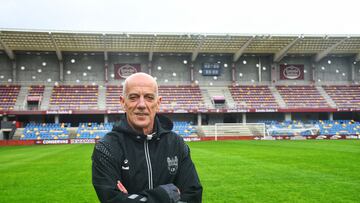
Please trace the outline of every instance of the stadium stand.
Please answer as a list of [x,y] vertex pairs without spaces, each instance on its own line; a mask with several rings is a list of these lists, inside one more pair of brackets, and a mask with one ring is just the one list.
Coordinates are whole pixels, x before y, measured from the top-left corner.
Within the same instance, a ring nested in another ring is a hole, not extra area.
[[325,100],[314,86],[298,85],[300,86],[292,86],[278,85],[280,86],[276,86],[276,88],[282,97],[286,104],[288,108],[329,108],[329,106]]
[[339,120],[333,121],[325,120],[322,120],[318,121],[314,121],[319,124],[320,130],[320,135],[359,135],[360,133],[360,123],[353,120]]
[[[159,86],[159,93],[162,97],[162,103],[160,108],[165,111],[176,111],[197,109],[205,107],[203,102],[201,92],[198,86],[169,86]],[[108,85],[106,88],[106,103],[107,109],[114,110],[118,110],[123,108],[120,104],[120,96],[122,93],[122,86]]]
[[20,85],[0,85],[0,110],[13,110],[21,87]]
[[31,85],[29,89],[28,95],[26,96],[31,97],[37,96],[39,97],[43,96],[44,90],[45,90],[45,86],[43,85]]
[[86,85],[62,85],[58,86],[54,86],[51,97],[50,102],[50,110],[87,110],[98,109],[97,100],[98,102],[98,86]]
[[51,139],[68,139],[69,137],[69,131],[66,129],[72,126],[71,125],[70,123],[30,123],[26,125],[26,126],[23,133],[20,138],[22,140],[32,140]]
[[338,108],[360,108],[360,86],[358,85],[326,85],[328,86],[323,86],[323,87],[326,92],[336,104]]
[[[289,35],[272,36],[226,35],[202,35],[204,44],[199,45],[199,36],[178,34],[138,33],[123,34],[109,33],[89,33],[36,31],[10,31],[2,30],[0,36],[8,50],[0,46],[0,120],[7,122],[15,122],[18,130],[14,137],[21,138],[23,127],[32,122],[45,123],[71,123],[74,127],[69,130],[69,138],[101,138],[105,132],[111,128],[108,124],[116,122],[123,113],[119,98],[122,93],[122,83],[129,74],[140,71],[151,74],[159,83],[159,94],[164,98],[159,113],[165,114],[175,121],[174,130],[183,136],[190,136],[195,133],[201,134],[202,127],[213,127],[217,124],[229,123],[233,126],[256,123],[262,120],[272,121],[274,135],[292,135],[308,136],[312,134],[357,134],[360,117],[360,74],[359,51],[353,47],[360,42],[360,36],[337,36],[326,39],[322,36],[304,35],[299,41],[299,36]],[[23,135],[22,139],[45,139],[53,137],[36,134]],[[49,42],[59,46],[55,52],[52,46],[44,45]],[[339,41],[339,45],[330,50],[328,46]],[[245,134],[250,134],[250,126]]]
[[77,128],[76,138],[99,139],[103,137],[107,132],[111,131],[112,128],[114,124],[112,123],[99,123],[101,124],[95,123],[80,123],[78,129]]
[[201,92],[199,86],[182,85],[178,86],[169,86],[161,85],[163,86],[159,86],[159,93],[162,97],[162,103],[160,107],[161,111],[172,111],[179,112],[183,111],[187,112],[188,111],[201,109],[205,108],[204,102],[203,101]]
[[243,109],[250,108],[278,108],[279,106],[276,101],[268,86],[263,86],[265,85],[258,86],[254,85],[252,86],[230,86],[228,87],[235,102],[237,102],[237,108]]
[[106,106],[108,110],[117,110],[122,109],[122,107],[120,103],[120,97],[122,94],[122,86],[111,85],[107,85],[109,86],[106,86]]
[[268,135],[275,136],[309,136],[314,135],[318,136],[331,135],[329,136],[338,135],[343,135],[347,136],[354,135],[360,135],[360,123],[353,120],[335,120],[337,121],[329,120],[318,120],[300,121],[296,120],[279,122],[271,120],[264,120],[262,121],[258,121],[266,124],[266,130]]
[[[112,130],[114,123],[91,123],[80,123],[76,130],[76,134],[72,135],[70,130],[71,124],[69,123],[62,123],[58,124],[54,123],[31,123],[27,124],[19,140],[32,140],[55,139],[67,139],[71,138],[84,139],[100,139],[108,132]],[[193,136],[197,136],[195,127],[193,126],[191,122],[181,121],[174,121],[173,131],[177,133],[178,135],[186,137]]]
[[193,126],[191,122],[181,121],[175,121],[174,124],[173,131],[177,133],[178,135],[186,137],[193,135],[197,136],[196,135],[196,130],[194,126]]
[[31,85],[29,88],[28,92],[26,97],[27,107],[29,110],[37,110],[41,104],[41,100],[42,101],[45,88],[45,86],[43,85]]
[[258,121],[266,124],[266,129],[267,135],[274,136],[303,136],[318,135],[319,131],[319,128],[317,123],[305,123],[301,121],[291,120],[293,121],[285,121],[281,122],[270,120],[267,120],[263,121]]

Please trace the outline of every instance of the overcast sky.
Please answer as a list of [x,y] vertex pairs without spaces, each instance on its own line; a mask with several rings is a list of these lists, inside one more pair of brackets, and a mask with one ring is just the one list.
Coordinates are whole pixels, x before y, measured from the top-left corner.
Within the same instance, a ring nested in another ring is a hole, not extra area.
[[88,31],[104,32],[109,31],[117,32],[194,33],[264,34],[352,34],[360,35],[360,15],[359,11],[360,5],[360,0],[334,0],[330,1],[318,0],[224,0],[130,0],[126,1],[118,0],[0,0],[0,30],[8,28],[15,29],[39,29],[43,30]]

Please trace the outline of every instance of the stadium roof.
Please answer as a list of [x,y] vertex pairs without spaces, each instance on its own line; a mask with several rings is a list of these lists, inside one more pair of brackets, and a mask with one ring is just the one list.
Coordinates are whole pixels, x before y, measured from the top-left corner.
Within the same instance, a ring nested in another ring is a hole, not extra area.
[[125,52],[142,52],[149,53],[149,59],[152,60],[153,53],[187,53],[191,54],[194,61],[199,53],[216,53],[233,54],[233,61],[237,61],[242,54],[273,54],[275,62],[279,62],[285,55],[300,55],[313,56],[316,62],[329,55],[343,55],[354,56],[354,60],[360,61],[360,35],[257,35],[215,34],[195,34],[173,33],[110,33],[82,32],[60,31],[45,31],[31,30],[27,31],[7,30],[0,30],[0,50],[4,50],[11,59],[14,59],[14,52],[19,51],[55,51],[60,61],[62,58],[62,52]]

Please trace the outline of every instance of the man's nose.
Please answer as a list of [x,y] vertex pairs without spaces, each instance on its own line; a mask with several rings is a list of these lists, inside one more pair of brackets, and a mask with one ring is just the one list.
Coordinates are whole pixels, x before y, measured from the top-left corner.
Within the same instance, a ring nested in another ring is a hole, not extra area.
[[145,101],[144,97],[142,96],[140,96],[139,101],[137,107],[140,108],[146,108]]

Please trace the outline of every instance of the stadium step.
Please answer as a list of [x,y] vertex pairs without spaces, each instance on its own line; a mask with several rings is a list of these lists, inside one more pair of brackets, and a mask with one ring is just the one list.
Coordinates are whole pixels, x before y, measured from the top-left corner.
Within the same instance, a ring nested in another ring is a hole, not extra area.
[[24,131],[24,128],[17,128],[13,137],[14,140],[19,140]]
[[280,94],[275,87],[271,86],[269,86],[269,88],[274,97],[276,101],[279,105],[281,108],[285,108],[286,107],[286,103],[285,102],[281,96]]
[[204,136],[215,136],[215,126],[213,125],[203,125],[198,127],[202,129],[197,130],[202,132]]
[[331,98],[325,91],[321,86],[316,86],[317,89],[321,95],[322,97],[323,95],[323,97],[329,105],[330,106],[333,108],[336,108],[336,104],[335,103]]
[[224,94],[228,108],[235,108],[236,104],[232,96],[231,95],[231,94],[228,88],[224,89],[223,90]]
[[50,98],[52,94],[53,86],[46,86],[44,90],[43,98],[41,104],[41,110],[47,110],[49,106],[50,100]]
[[14,109],[17,110],[24,110],[26,106],[26,98],[28,91],[29,87],[27,86],[22,86],[18,95],[15,105]]
[[261,123],[245,123],[247,124],[239,123],[218,123],[215,125],[206,125],[198,126],[197,132],[202,132],[200,133],[204,136],[217,136],[221,137],[226,136],[262,136],[262,138],[265,134],[265,125]]
[[99,109],[104,110],[102,109],[106,109],[106,87],[100,86],[99,85],[98,94],[98,105]]
[[206,108],[214,108],[214,105],[212,103],[211,98],[207,90],[208,89],[199,88],[201,89],[201,93],[203,98],[203,100],[205,104]]
[[212,97],[215,96],[224,96],[225,98],[225,107],[230,108],[235,106],[235,103],[232,97],[231,98],[231,94],[228,89],[221,86],[208,86],[201,89],[203,94],[206,95],[205,104],[209,104],[213,109],[215,107],[214,103],[212,101]]

